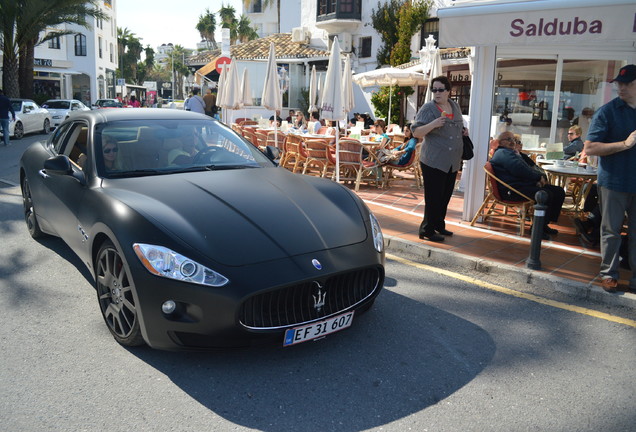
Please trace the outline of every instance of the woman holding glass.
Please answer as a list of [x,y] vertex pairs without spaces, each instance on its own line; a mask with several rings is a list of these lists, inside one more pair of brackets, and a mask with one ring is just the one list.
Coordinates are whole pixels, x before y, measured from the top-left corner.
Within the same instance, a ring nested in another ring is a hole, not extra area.
[[463,119],[459,105],[449,98],[451,87],[449,79],[443,75],[432,79],[430,84],[433,100],[425,104],[419,109],[412,127],[413,135],[417,138],[423,138],[420,161],[424,183],[424,196],[425,202],[424,217],[419,229],[419,238],[437,242],[444,241],[445,236],[452,236],[452,232],[446,229],[445,218],[457,175],[462,163],[463,135],[469,134],[463,125]]

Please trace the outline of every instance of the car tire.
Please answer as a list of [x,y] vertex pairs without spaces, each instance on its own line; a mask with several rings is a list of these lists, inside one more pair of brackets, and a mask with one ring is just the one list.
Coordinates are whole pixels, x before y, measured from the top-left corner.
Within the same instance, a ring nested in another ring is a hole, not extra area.
[[24,134],[24,130],[23,126],[21,122],[16,122],[14,128],[14,139],[19,140],[23,138]]
[[110,240],[106,240],[100,247],[95,263],[95,284],[100,310],[109,330],[117,342],[125,346],[139,346],[145,344],[141,333],[134,291],[134,284],[130,276],[125,259]]
[[48,134],[50,131],[50,121],[49,119],[45,119],[44,121],[43,128],[43,133]]
[[23,205],[25,220],[29,233],[33,239],[37,239],[46,236],[40,228],[34,209],[30,187],[28,181],[25,177],[22,181],[22,189]]

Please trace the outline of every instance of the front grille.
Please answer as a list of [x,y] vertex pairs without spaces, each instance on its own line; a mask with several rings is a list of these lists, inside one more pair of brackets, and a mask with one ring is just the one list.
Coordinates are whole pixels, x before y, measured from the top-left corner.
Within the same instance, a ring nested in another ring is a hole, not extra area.
[[[369,297],[380,288],[383,277],[381,268],[373,267],[330,277],[325,280],[318,279],[259,294],[249,298],[242,304],[239,317],[241,324],[251,329],[270,329],[296,325],[336,314],[361,302]],[[324,306],[316,308],[316,302],[324,301]]]

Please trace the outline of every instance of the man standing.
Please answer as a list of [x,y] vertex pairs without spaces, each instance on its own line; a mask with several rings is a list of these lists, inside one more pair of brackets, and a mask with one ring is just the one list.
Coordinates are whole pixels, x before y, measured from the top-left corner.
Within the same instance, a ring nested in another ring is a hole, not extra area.
[[2,128],[4,144],[5,147],[10,145],[9,138],[9,121],[10,123],[9,115],[9,111],[13,117],[13,121],[15,121],[15,113],[9,98],[5,96],[2,89],[0,89],[0,124]]
[[216,113],[217,109],[216,104],[216,95],[212,93],[212,89],[208,88],[206,93],[203,97],[203,99],[205,103],[205,114],[213,118]]
[[199,88],[192,88],[192,96],[188,100],[188,104],[186,109],[195,112],[199,113],[204,114],[206,105],[203,99],[199,94],[200,90]]
[[602,286],[607,292],[615,292],[618,286],[619,268],[619,251],[621,243],[621,230],[627,213],[629,261],[632,273],[629,285],[630,290],[636,291],[636,169],[636,151],[634,147],[636,142],[636,66],[632,64],[621,68],[617,77],[612,81],[616,87],[618,96],[600,108],[592,120],[584,146],[584,150],[587,155],[600,156],[598,171],[599,198],[601,209],[601,251],[602,259],[600,271]]

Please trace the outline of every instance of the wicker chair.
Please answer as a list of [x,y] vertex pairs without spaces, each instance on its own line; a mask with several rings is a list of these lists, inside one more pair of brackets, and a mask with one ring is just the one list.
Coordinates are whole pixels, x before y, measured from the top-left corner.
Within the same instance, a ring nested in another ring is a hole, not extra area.
[[[339,142],[339,160],[340,180],[346,182],[353,182],[355,191],[357,192],[362,181],[374,182],[379,188],[382,184],[382,179],[378,175],[377,170],[380,169],[380,164],[373,152],[364,153],[364,147],[358,140],[350,139],[341,139]],[[334,171],[333,180],[337,176]]]
[[[487,218],[495,214],[504,217],[513,217],[519,225],[519,235],[523,236],[525,232],[525,226],[526,216],[532,212],[534,200],[515,189],[497,177],[490,162],[486,162],[484,169],[487,175],[487,194],[481,206],[471,221],[470,225],[473,226],[479,217],[483,216],[484,223]],[[504,186],[522,197],[524,201],[514,201],[503,199],[499,191],[499,185]],[[509,208],[514,210],[514,216],[508,213]],[[497,206],[502,206],[502,209],[498,209]]]

